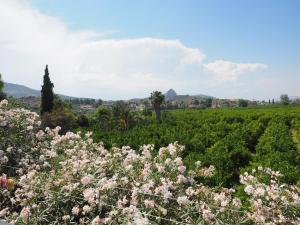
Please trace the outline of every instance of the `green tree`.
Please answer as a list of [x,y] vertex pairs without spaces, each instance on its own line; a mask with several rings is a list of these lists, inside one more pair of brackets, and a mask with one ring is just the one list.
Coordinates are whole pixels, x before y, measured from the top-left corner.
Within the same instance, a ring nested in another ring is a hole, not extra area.
[[204,107],[211,108],[212,104],[212,100],[214,99],[211,98],[205,98],[203,102],[203,104],[206,106]]
[[0,101],[6,97],[4,93],[3,92],[4,82],[3,82],[1,74],[0,75]]
[[238,106],[241,107],[247,107],[248,105],[248,101],[243,99],[239,99],[238,102]]
[[133,122],[133,117],[128,104],[123,101],[118,101],[113,105],[112,110],[113,118],[115,127],[117,127],[123,129],[127,129],[133,125],[134,121]]
[[89,127],[90,123],[89,125],[89,120],[87,116],[83,114],[82,114],[78,116],[77,121],[76,121],[79,126],[82,127]]
[[42,88],[41,93],[41,114],[43,114],[45,112],[49,112],[49,114],[52,110],[54,105],[54,97],[53,88],[54,86],[49,77],[48,65],[46,65]]
[[197,99],[193,99],[192,102],[193,105],[197,105],[197,107],[200,103],[201,102]]
[[56,95],[54,95],[54,101],[53,108],[51,112],[44,112],[41,118],[42,118],[42,124],[44,128],[46,127],[55,128],[56,126],[60,126],[61,128],[60,134],[64,134],[74,128],[76,124],[76,117],[74,113],[72,112],[72,108],[70,104],[63,101]]
[[95,130],[100,131],[111,131],[113,127],[112,122],[113,118],[112,111],[111,109],[102,107],[98,107],[94,113],[92,115],[90,121],[91,119],[91,123],[89,123],[93,126]]
[[284,105],[288,105],[290,101],[288,95],[286,94],[282,94],[280,97],[280,102]]
[[157,121],[161,121],[161,112],[160,114],[161,109],[161,105],[164,101],[164,96],[161,92],[157,91],[155,91],[151,93],[150,100],[152,104],[156,114],[156,117]]

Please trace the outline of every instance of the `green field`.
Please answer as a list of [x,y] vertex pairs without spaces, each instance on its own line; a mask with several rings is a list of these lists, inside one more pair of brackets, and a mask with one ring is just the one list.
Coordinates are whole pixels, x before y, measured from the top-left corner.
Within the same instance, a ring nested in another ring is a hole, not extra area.
[[238,181],[240,172],[260,165],[271,167],[276,170],[280,170],[285,176],[285,181],[289,183],[295,183],[300,177],[300,166],[299,143],[296,141],[299,140],[300,128],[299,124],[300,118],[300,106],[295,105],[285,106],[278,105],[269,107],[241,108],[213,109],[200,110],[194,109],[187,109],[164,111],[162,116],[164,120],[160,123],[156,122],[154,116],[147,117],[145,121],[136,125],[129,129],[125,130],[118,129],[102,130],[94,124],[87,129],[93,128],[94,135],[93,136],[95,141],[103,142],[106,147],[128,145],[135,149],[144,144],[154,144],[156,149],[176,141],[185,146],[183,157],[188,167],[193,168],[194,164],[198,159],[206,165],[213,164],[218,171],[211,182],[212,185],[217,185],[232,186]]

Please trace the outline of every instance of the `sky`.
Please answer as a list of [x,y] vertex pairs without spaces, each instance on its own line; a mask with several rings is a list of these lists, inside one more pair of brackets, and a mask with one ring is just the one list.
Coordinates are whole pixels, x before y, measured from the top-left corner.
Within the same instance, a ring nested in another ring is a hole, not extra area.
[[24,85],[40,90],[45,64],[49,65],[50,77],[54,84],[54,92],[71,96],[100,98],[106,100],[126,99],[149,96],[150,92],[157,90],[165,92],[172,87],[179,94],[205,94],[221,98],[242,98],[259,100],[277,98],[284,93],[294,96],[300,96],[300,0],[247,0],[243,1],[231,0],[125,0],[0,0],[0,71],[5,81]]

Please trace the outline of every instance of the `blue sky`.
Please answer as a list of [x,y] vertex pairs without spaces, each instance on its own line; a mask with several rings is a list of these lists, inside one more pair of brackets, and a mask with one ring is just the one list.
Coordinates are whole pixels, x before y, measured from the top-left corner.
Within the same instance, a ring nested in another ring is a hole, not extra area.
[[[244,1],[228,0],[189,0],[185,1],[179,0],[130,0],[126,1],[106,0],[32,0],[33,4],[47,14],[61,17],[71,29],[77,30],[86,29],[91,29],[99,31],[116,31],[111,37],[123,38],[153,37],[167,39],[178,39],[190,47],[200,48],[205,52],[209,52],[211,59],[217,59],[226,56],[229,60],[264,61],[284,64],[288,65],[299,64],[300,52],[300,1],[296,0],[279,1],[269,0],[248,0]],[[273,54],[280,51],[280,55]]]
[[[291,95],[300,95],[297,84],[300,80],[300,1],[294,0],[279,1],[273,0],[247,0],[243,1],[225,0],[202,1],[198,0],[167,0],[161,1],[131,0],[123,1],[105,0],[13,0],[18,5],[23,5],[26,10],[39,13],[31,16],[42,23],[47,19],[47,24],[54,20],[59,23],[57,32],[55,26],[50,25],[52,34],[57,38],[56,33],[64,29],[68,36],[78,36],[78,33],[89,32],[98,33],[88,37],[89,44],[100,41],[93,51],[84,49],[79,58],[89,58],[83,66],[85,70],[80,69],[81,75],[88,74],[85,81],[72,82],[70,89],[64,87],[60,84],[56,85],[58,91],[66,94],[99,97],[110,99],[127,98],[145,96],[152,89],[160,89],[165,92],[168,88],[174,88],[180,93],[186,93],[195,94],[200,93],[209,94],[219,97],[260,99],[277,97],[282,93],[287,93]],[[135,57],[139,59],[146,58],[136,67],[121,74],[126,65],[136,66],[125,60]],[[134,91],[134,85],[127,84],[128,88],[117,86],[129,79],[132,84],[138,76],[137,87],[149,82],[149,87],[141,87]],[[53,56],[44,60],[52,62],[53,72],[62,73],[72,72],[57,67]],[[31,82],[14,75],[10,81],[15,82],[19,79],[24,84],[31,83],[35,88],[40,81],[35,78]],[[177,67],[176,62],[181,62],[183,57],[193,59],[189,64],[174,70],[170,67]],[[150,55],[159,59],[163,54],[161,62],[156,62],[145,53],[146,49],[151,49]],[[54,74],[54,81],[60,82],[59,77]],[[94,82],[102,82],[102,86],[97,87]],[[103,63],[102,68],[96,68],[99,63]],[[109,81],[102,78],[109,74]],[[128,46],[116,49],[116,45]],[[135,51],[141,55],[131,56]],[[73,47],[83,45],[76,42]],[[98,89],[98,92],[89,90],[92,88]],[[4,68],[6,73],[10,73],[9,69]],[[83,86],[78,92],[79,83]],[[114,66],[114,58],[118,63]],[[36,28],[41,30],[39,23]],[[54,43],[52,38],[49,45]],[[126,64],[122,65],[122,58]],[[88,41],[84,40],[85,47]],[[108,63],[107,58],[112,58]],[[107,51],[105,55],[100,54]]]

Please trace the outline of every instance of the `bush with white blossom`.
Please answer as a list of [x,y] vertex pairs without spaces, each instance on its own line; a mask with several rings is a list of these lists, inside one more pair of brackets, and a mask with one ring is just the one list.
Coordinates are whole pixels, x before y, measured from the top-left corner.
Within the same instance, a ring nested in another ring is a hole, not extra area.
[[[180,156],[184,148],[176,142],[160,149],[158,153],[154,149],[154,145],[145,145],[136,151],[127,146],[106,150],[101,144],[92,142],[91,133],[82,134],[69,132],[64,135],[59,135],[59,128],[54,129],[38,130],[40,123],[37,115],[28,111],[20,109],[10,109],[6,101],[0,103],[1,144],[1,173],[5,173],[0,177],[0,218],[4,218],[12,224],[90,224],[94,225],[105,224],[239,224],[268,224],[287,223],[300,224],[299,213],[300,202],[299,195],[299,187],[282,184],[277,179],[281,174],[268,169],[259,168],[251,174],[245,173],[241,178],[241,183],[244,187],[244,194],[248,197],[242,200],[238,198],[234,189],[208,187],[196,181],[198,177],[213,177],[214,167],[203,167],[199,161],[194,171],[187,170]],[[16,184],[13,188],[8,176],[14,176]],[[14,167],[14,171],[5,169]],[[21,153],[16,157],[17,152]],[[4,155],[7,159],[3,160]]]

